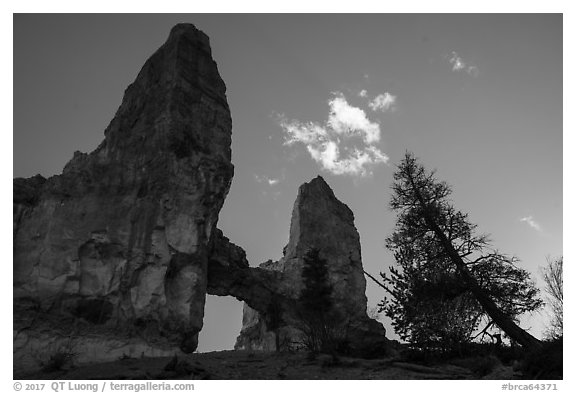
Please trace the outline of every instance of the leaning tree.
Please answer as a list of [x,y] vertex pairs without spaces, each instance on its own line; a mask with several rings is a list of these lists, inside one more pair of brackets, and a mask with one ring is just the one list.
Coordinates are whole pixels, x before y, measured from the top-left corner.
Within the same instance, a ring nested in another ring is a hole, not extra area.
[[514,341],[529,349],[540,348],[540,341],[518,326],[517,318],[521,313],[533,311],[543,304],[537,296],[538,291],[526,271],[516,266],[516,260],[491,249],[487,235],[477,234],[477,226],[471,223],[467,215],[455,209],[449,198],[453,190],[446,182],[437,180],[434,171],[427,171],[412,154],[407,152],[394,175],[393,192],[390,206],[398,215],[395,231],[387,240],[387,246],[394,254],[398,267],[391,267],[389,275],[381,273],[385,288],[391,297],[381,302],[381,307],[393,321],[395,329],[403,339],[425,345],[436,342],[451,344],[471,340],[481,322],[486,321],[480,333],[486,333],[490,327],[496,325]]

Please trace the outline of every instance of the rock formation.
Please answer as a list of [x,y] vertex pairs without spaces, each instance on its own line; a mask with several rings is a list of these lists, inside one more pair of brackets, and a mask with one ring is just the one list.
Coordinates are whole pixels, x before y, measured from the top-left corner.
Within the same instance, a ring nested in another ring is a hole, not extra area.
[[283,284],[282,273],[261,268],[250,268],[244,250],[229,241],[220,230],[216,230],[209,255],[207,293],[212,295],[225,296],[232,296],[251,305],[252,307],[265,312],[280,294],[279,287]]
[[89,322],[129,330],[142,325],[155,325],[161,334],[178,343],[184,352],[196,350],[198,333],[202,327],[207,280],[208,251],[219,213],[230,186],[233,173],[231,161],[231,118],[225,93],[226,89],[212,57],[208,37],[190,24],[179,24],[172,29],[167,41],[146,62],[135,80],[127,89],[117,113],[105,131],[105,140],[90,154],[77,152],[60,175],[49,178],[14,179],[14,288],[15,308],[21,301],[33,299],[41,309],[70,314]]
[[366,283],[362,267],[359,235],[354,225],[354,217],[352,211],[335,197],[334,193],[321,176],[301,186],[293,209],[289,241],[284,250],[284,257],[278,262],[270,261],[260,265],[259,269],[270,272],[267,281],[273,288],[273,295],[265,295],[269,299],[274,297],[281,310],[282,322],[278,333],[267,327],[270,316],[266,308],[252,304],[252,299],[244,298],[246,304],[244,310],[243,327],[236,345],[236,349],[255,349],[272,350],[276,347],[275,335],[280,333],[282,342],[299,342],[301,334],[298,328],[298,300],[303,287],[303,281],[301,276],[304,256],[313,247],[320,250],[320,256],[328,262],[329,282],[332,288],[332,297],[336,310],[341,317],[337,323],[347,331],[347,337],[352,350],[365,355],[386,352],[388,341],[385,337],[385,330],[381,324],[367,317],[366,310],[367,300],[365,294]]
[[[351,210],[337,199],[321,177],[301,186],[294,208],[289,239],[283,260],[250,268],[244,250],[230,242],[215,225],[233,176],[231,160],[231,119],[224,86],[212,56],[207,36],[190,24],[179,24],[173,28],[166,42],[146,62],[135,80],[127,89],[117,113],[105,131],[105,139],[91,154],[76,152],[61,174],[47,179],[39,175],[28,179],[14,179],[14,208],[13,223],[14,245],[14,364],[25,368],[34,361],[35,353],[48,354],[73,347],[82,361],[115,360],[121,356],[165,356],[182,351],[189,353],[197,349],[198,333],[202,329],[206,294],[235,297],[246,302],[243,326],[236,348],[271,349],[277,336],[292,341],[298,340],[297,318],[298,300],[302,287],[302,258],[310,247],[317,247],[328,262],[334,301],[342,318],[338,322],[347,329],[352,348],[382,350],[387,346],[383,327],[366,316],[366,298],[359,239]],[[279,317],[280,330],[269,328],[273,313]]]

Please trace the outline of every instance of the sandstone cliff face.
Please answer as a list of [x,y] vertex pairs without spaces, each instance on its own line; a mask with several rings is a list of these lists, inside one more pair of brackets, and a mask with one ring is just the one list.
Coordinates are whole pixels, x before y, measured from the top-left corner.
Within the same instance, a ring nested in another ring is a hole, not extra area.
[[173,28],[166,43],[148,59],[134,82],[127,88],[121,105],[105,132],[105,139],[96,150],[88,154],[77,152],[60,175],[46,178],[14,179],[14,299],[36,299],[42,308],[71,314],[94,323],[129,327],[143,322],[156,325],[163,334],[178,342],[186,353],[195,350],[204,312],[210,239],[233,176],[231,160],[231,119],[223,82],[211,54],[208,37],[192,25],[180,24]]
[[299,342],[301,334],[298,329],[298,299],[303,288],[303,283],[301,275],[305,254],[313,247],[320,250],[320,256],[328,261],[329,282],[332,287],[332,299],[340,319],[337,323],[347,330],[348,339],[353,350],[363,353],[385,351],[388,341],[385,337],[385,330],[381,324],[367,317],[366,310],[367,300],[365,294],[366,283],[362,267],[359,235],[354,225],[354,217],[352,211],[335,197],[334,193],[322,177],[318,177],[301,186],[293,209],[289,241],[283,258],[277,262],[270,261],[260,265],[260,269],[274,273],[273,295],[280,310],[281,327],[276,333],[269,328],[270,310],[252,304],[251,299],[245,299],[243,327],[236,344],[237,349],[275,350],[277,332],[281,337],[280,342]]

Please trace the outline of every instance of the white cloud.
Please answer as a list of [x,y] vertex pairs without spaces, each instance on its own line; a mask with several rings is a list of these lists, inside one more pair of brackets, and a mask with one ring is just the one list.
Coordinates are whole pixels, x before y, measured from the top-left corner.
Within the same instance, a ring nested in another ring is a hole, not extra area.
[[279,183],[280,181],[280,179],[276,178],[270,178],[266,176],[262,176],[255,174],[254,176],[255,180],[259,183],[265,183],[271,186],[273,186]]
[[453,51],[449,60],[449,62],[452,66],[452,71],[458,72],[463,71],[476,78],[479,74],[479,68],[474,65],[470,64],[466,62],[454,51]]
[[306,144],[317,143],[327,137],[327,131],[322,127],[312,122],[306,123],[302,123],[298,121],[294,121],[288,122],[281,118],[281,124],[285,130],[288,136],[285,143],[287,144],[291,144],[295,142],[301,142]]
[[384,94],[379,94],[368,104],[373,111],[380,111],[384,112],[388,111],[392,111],[395,109],[395,105],[397,97],[392,95],[386,91]]
[[361,109],[350,105],[342,94],[337,92],[334,98],[329,101],[330,112],[328,120],[328,124],[337,134],[352,135],[356,134],[362,136],[366,144],[378,142],[380,138],[380,129],[378,123],[372,122],[368,119],[365,112]]
[[452,70],[455,71],[459,71],[465,68],[467,66],[466,65],[462,59],[458,56],[456,52],[452,52],[452,56],[449,61],[452,65]]
[[[313,160],[320,164],[322,168],[336,175],[348,174],[365,176],[371,173],[371,168],[378,164],[387,162],[389,158],[374,145],[380,141],[380,127],[378,123],[370,121],[363,110],[350,105],[342,93],[336,92],[328,102],[329,106],[329,112],[328,119],[325,124],[310,122],[305,123],[297,120],[289,121],[282,117],[280,119],[280,125],[285,133],[285,145],[291,145],[298,142],[304,144]],[[359,137],[361,141],[360,147],[347,148],[345,143],[355,137]]]
[[542,232],[542,228],[540,224],[534,220],[535,219],[531,216],[527,216],[520,219],[521,222],[523,222],[527,223],[530,227],[539,232]]
[[366,97],[367,95],[367,90],[363,89],[358,93],[358,96],[362,97]]

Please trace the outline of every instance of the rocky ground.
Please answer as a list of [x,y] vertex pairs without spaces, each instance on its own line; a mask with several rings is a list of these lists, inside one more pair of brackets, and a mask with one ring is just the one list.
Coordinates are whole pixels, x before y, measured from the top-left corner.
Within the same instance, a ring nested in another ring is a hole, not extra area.
[[463,359],[430,366],[407,362],[393,358],[367,360],[344,357],[335,358],[328,355],[319,355],[314,360],[304,353],[284,353],[245,351],[222,351],[218,352],[199,353],[178,357],[135,358],[125,357],[112,362],[85,365],[79,366],[63,365],[61,370],[50,371],[46,370],[27,375],[13,375],[19,379],[69,379],[73,380],[102,379],[122,380],[131,379],[143,380],[148,379],[158,380],[171,379],[195,379],[278,380],[282,379],[303,380],[323,379],[327,380],[384,379],[425,379],[444,380],[467,379],[521,379],[521,375],[510,365],[505,366],[495,359],[488,359],[484,366],[479,367],[478,359]]

